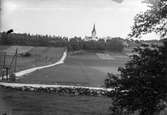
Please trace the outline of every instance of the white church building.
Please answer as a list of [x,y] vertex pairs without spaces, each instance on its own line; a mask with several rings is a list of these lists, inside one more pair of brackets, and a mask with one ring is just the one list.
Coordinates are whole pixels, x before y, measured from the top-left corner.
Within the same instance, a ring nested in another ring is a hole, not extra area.
[[85,36],[85,40],[88,41],[93,40],[97,41],[98,39],[97,35],[96,37],[96,32],[95,23],[91,32],[91,36]]

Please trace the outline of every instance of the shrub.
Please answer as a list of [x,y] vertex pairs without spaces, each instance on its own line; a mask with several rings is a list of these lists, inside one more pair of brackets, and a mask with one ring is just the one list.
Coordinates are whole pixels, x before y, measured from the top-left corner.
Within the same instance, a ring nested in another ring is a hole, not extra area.
[[31,55],[31,53],[30,52],[26,52],[21,54],[19,54],[23,57],[30,57]]

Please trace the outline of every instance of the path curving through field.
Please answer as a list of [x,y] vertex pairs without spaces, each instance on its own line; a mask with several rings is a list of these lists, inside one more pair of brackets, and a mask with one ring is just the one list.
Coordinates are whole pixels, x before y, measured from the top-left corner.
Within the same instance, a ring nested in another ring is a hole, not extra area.
[[58,65],[63,64],[67,56],[67,50],[65,50],[63,54],[63,55],[60,60],[52,64],[43,66],[35,67],[24,70],[20,71],[21,72],[16,72],[15,74],[17,78],[21,77],[28,74],[33,72],[39,70],[51,67]]

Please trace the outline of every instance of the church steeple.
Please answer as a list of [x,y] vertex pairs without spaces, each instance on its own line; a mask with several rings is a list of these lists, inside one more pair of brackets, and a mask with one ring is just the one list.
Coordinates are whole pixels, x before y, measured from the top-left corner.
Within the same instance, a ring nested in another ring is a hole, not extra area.
[[93,28],[91,32],[91,36],[85,36],[85,38],[87,41],[92,40],[93,40],[97,41],[98,39],[97,35],[96,34],[96,28],[94,23]]
[[92,32],[92,38],[95,38],[96,36],[96,31],[95,24],[94,24]]

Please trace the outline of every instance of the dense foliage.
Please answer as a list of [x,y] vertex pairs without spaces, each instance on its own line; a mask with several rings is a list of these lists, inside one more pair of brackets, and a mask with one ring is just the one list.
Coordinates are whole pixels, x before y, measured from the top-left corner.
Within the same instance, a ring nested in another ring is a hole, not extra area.
[[118,38],[114,38],[112,39],[108,39],[106,43],[106,48],[111,51],[121,52],[122,51],[124,47]]
[[44,35],[46,36],[38,35],[23,34],[13,33],[8,34],[4,33],[1,33],[0,42],[0,44],[7,45],[20,45],[37,46],[45,46],[62,47],[67,47],[69,51],[86,50],[90,50],[101,51],[106,50],[118,52],[121,52],[123,49],[124,48],[123,41],[121,38],[117,38],[109,39],[105,41],[104,39],[100,39],[97,41],[93,40],[87,41],[83,39],[80,37],[74,37],[69,39],[66,37],[56,36],[52,36]]
[[67,37],[56,36],[52,36],[44,35],[46,36],[38,35],[32,35],[24,33],[24,34],[15,33],[7,34],[4,32],[0,34],[0,44],[13,45],[20,45],[35,46],[48,46],[63,47],[67,45],[68,39]]
[[70,38],[69,45],[68,43],[69,47],[69,48],[71,51],[80,50],[88,50],[103,51],[105,50],[117,52],[122,52],[124,48],[123,41],[121,38],[116,38],[108,39],[105,41],[104,39],[100,39],[97,41],[92,40],[88,41],[83,40],[80,38],[75,37],[71,39]]
[[143,2],[146,2],[150,8],[145,12],[138,14],[136,16],[134,20],[134,24],[132,28],[132,33],[129,35],[132,37],[140,37],[141,35],[154,32],[160,34],[161,38],[163,38],[167,37],[167,27],[166,29],[167,23],[167,0],[146,0]]
[[121,109],[133,112],[138,110],[138,111],[142,112],[139,114],[144,115],[153,115],[154,112],[159,111],[163,109],[166,107],[167,91],[167,40],[165,43],[164,41],[164,46],[159,46],[153,45],[151,46],[147,45],[143,45],[134,49],[134,54],[129,58],[131,58],[125,65],[125,67],[119,68],[120,74],[121,72],[120,76],[112,75],[114,74],[109,74],[107,79],[105,81],[106,87],[110,87],[115,88],[113,99],[114,112],[117,106],[117,109],[123,108]]
[[115,89],[113,92],[115,94],[112,96],[113,102],[111,107],[113,114],[117,114],[121,112],[127,111],[132,112],[138,111],[142,115],[152,115],[157,114],[167,106],[167,49],[167,41],[166,37],[167,33],[166,29],[167,9],[167,0],[145,0],[146,3],[150,5],[150,9],[143,13],[139,14],[135,17],[134,24],[132,28],[132,32],[129,37],[141,37],[141,35],[153,32],[155,32],[161,36],[160,44],[154,45],[148,44],[144,44],[138,47],[133,49],[133,54],[130,59],[125,65],[125,67],[119,68],[120,75],[108,74],[108,77],[105,82],[106,87],[111,87]]

